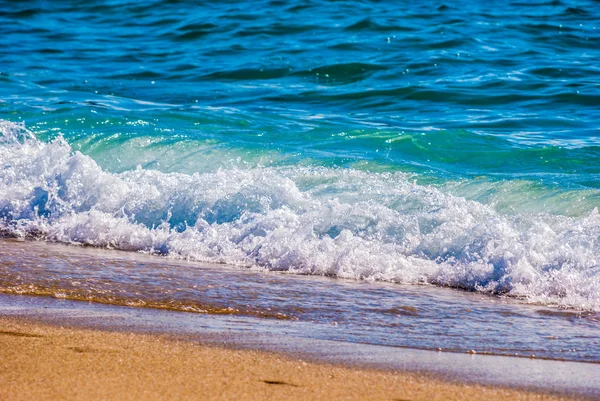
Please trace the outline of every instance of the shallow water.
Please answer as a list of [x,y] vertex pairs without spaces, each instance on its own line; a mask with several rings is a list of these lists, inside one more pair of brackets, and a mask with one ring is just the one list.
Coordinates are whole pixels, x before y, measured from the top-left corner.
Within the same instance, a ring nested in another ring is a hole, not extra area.
[[600,363],[600,341],[597,334],[600,314],[557,310],[541,306],[524,305],[507,298],[491,299],[483,295],[427,286],[414,286],[278,274],[214,265],[201,264],[115,251],[100,251],[87,248],[58,246],[35,242],[4,241],[0,241],[2,260],[0,264],[0,291],[9,294],[32,295],[119,305],[216,315],[243,316],[264,320],[252,324],[260,327],[249,331],[297,337],[450,352],[530,357]]
[[[301,364],[305,361],[332,363],[362,369],[374,369],[394,372],[403,371],[452,382],[484,384],[562,395],[584,400],[596,400],[600,394],[600,387],[596,379],[600,373],[600,364],[473,354],[460,354],[321,339],[319,328],[310,323],[302,325],[295,321],[269,320],[240,316],[220,316],[127,307],[40,297],[7,295],[0,294],[0,313],[2,317],[14,318],[58,326],[133,333],[150,333],[183,341],[212,346],[286,353],[286,358],[297,359]],[[5,334],[20,334],[10,331]]]
[[[479,1],[427,4],[343,1],[239,2],[232,4],[167,1],[55,2],[37,4],[0,2],[0,232],[4,235],[143,252],[187,260],[238,265],[260,270],[406,284],[424,284],[456,288],[572,312],[577,315],[600,312],[600,83],[600,14],[594,1],[505,2],[490,4]],[[63,265],[39,279],[18,270],[4,276],[3,292],[12,286],[40,285],[71,270]],[[194,297],[188,270],[173,268],[178,286],[156,302],[183,302],[179,297]],[[132,290],[108,265],[111,281],[102,291],[127,293]],[[348,299],[367,297],[369,283],[343,290],[332,280],[329,291],[349,292]],[[404,310],[392,300],[378,315],[383,322]],[[553,321],[553,314],[533,314],[530,322]],[[213,271],[214,281],[226,281],[230,270]],[[154,286],[135,289],[150,300]],[[106,274],[91,267],[89,274]],[[332,322],[343,318],[332,312]]]

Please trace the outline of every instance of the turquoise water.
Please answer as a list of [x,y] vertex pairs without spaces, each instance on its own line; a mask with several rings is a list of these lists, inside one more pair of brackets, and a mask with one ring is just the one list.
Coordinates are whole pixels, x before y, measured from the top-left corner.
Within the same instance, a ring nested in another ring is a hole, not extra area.
[[513,297],[530,303],[600,312],[600,10],[594,1],[496,2],[364,2],[345,1],[198,2],[140,1],[0,3],[0,229],[5,235],[98,246],[293,273],[411,284],[431,284]]

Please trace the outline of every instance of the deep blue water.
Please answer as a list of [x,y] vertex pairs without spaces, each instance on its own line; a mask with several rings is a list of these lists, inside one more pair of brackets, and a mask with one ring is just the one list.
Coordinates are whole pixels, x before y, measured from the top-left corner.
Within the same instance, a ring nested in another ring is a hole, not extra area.
[[0,2],[0,229],[4,234],[162,254],[176,257],[307,274],[408,283],[428,283],[496,294],[507,294],[532,302],[585,310],[600,311],[600,36],[600,4],[596,1],[546,1],[366,2],[342,1],[201,2],[167,1],[62,1]]
[[[598,188],[600,97],[600,13],[597,2],[434,2],[424,5],[413,2],[237,2],[233,3],[141,1],[71,2],[4,2],[0,5],[2,117],[11,121],[25,121],[30,129],[51,137],[60,131],[71,145],[98,158],[104,168],[122,171],[135,162],[158,163],[160,155],[144,158],[142,149],[133,161],[107,160],[107,148],[142,137],[166,148],[185,141],[201,141],[229,151],[249,164],[311,164],[348,167],[368,162],[386,170],[414,171],[452,179],[488,174],[505,179],[522,177],[581,188]],[[193,172],[207,167],[173,161],[160,170]]]

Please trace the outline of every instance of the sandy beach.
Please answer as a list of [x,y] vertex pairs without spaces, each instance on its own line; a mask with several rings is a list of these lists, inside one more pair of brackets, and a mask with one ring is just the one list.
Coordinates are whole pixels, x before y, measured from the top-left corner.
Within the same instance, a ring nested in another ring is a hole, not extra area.
[[209,400],[330,400],[334,399],[355,400],[557,400],[570,398],[505,388],[446,382],[414,373],[392,372],[355,368],[308,362],[289,356],[275,353],[210,346],[172,339],[158,335],[122,333],[54,326],[5,316],[0,318],[0,399],[7,400],[107,399],[136,400],[204,399]]

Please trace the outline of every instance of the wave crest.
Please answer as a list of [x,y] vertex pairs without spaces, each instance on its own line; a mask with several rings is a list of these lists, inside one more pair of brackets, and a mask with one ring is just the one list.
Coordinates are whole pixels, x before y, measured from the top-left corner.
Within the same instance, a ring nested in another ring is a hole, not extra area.
[[274,167],[240,170],[232,169],[200,174],[165,173],[141,168],[117,174],[105,171],[91,158],[74,150],[61,138],[48,143],[40,141],[21,124],[0,121],[0,230],[8,235],[37,237],[48,240],[162,254],[174,257],[306,274],[407,283],[428,283],[490,293],[504,293],[534,302],[598,311],[600,306],[600,217],[596,208],[586,217],[570,217],[545,214],[503,215],[490,206],[446,193],[435,187],[417,185],[403,173],[375,173],[347,169]]

